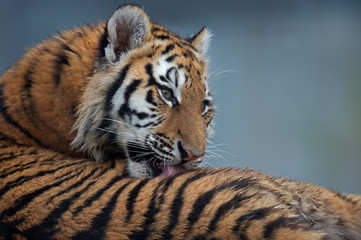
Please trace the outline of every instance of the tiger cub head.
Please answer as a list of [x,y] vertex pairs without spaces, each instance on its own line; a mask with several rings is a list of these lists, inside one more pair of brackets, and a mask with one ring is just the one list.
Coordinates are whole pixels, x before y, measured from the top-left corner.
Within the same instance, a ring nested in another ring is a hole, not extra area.
[[86,151],[98,162],[117,159],[126,158],[128,172],[131,177],[144,177],[169,176],[195,168],[200,164],[205,154],[206,146],[206,137],[210,133],[213,114],[212,99],[207,80],[207,65],[204,55],[209,44],[210,34],[205,27],[197,34],[186,40],[175,35],[165,28],[149,21],[148,17],[141,8],[131,5],[124,5],[117,9],[106,23],[103,36],[101,36],[95,63],[95,71],[88,84],[82,97],[76,124],[77,135],[72,144],[75,148]]

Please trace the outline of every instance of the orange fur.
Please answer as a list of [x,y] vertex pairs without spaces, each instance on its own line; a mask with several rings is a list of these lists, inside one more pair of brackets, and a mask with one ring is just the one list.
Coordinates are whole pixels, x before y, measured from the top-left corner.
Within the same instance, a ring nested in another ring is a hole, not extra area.
[[[145,67],[148,63],[156,67],[169,45],[173,44],[172,53],[175,57],[172,62],[183,67],[191,80],[181,90],[182,101],[179,108],[171,108],[159,97],[154,97],[156,109],[166,119],[156,127],[158,132],[165,133],[170,140],[181,137],[185,148],[201,154],[205,149],[207,128],[213,116],[211,104],[208,112],[202,115],[201,104],[206,95],[204,80],[207,69],[202,38],[207,34],[205,29],[189,41],[179,38],[164,27],[146,21],[144,28],[150,27],[151,33],[144,36],[143,43],[120,57],[120,62],[105,65],[99,59],[99,42],[107,25],[103,23],[93,26],[86,26],[65,32],[34,47],[6,73],[0,79],[0,200],[0,239],[204,239],[361,239],[361,196],[340,194],[311,184],[274,177],[250,170],[224,169],[194,169],[178,175],[165,178],[128,178],[128,159],[112,153],[119,153],[106,137],[90,129],[103,120],[105,96],[127,64],[132,64],[127,73],[130,84],[140,78],[137,95],[146,96],[151,89],[156,95],[158,86],[148,86],[150,76]],[[91,141],[95,150],[101,146],[103,151],[98,159],[89,149],[74,150],[70,145],[76,137],[87,144]],[[129,11],[138,11],[141,21],[148,18],[142,10],[134,6],[125,5]],[[99,160],[97,164],[92,158]]]

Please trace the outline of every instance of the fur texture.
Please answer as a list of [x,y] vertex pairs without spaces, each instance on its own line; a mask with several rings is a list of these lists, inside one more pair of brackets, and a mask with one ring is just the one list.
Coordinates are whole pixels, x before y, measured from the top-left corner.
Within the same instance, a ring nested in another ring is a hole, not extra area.
[[341,194],[309,184],[262,174],[251,170],[223,169],[196,169],[206,149],[206,138],[211,129],[213,114],[212,98],[207,79],[207,62],[204,56],[209,45],[210,33],[205,28],[187,40],[180,38],[162,26],[152,23],[142,9],[132,5],[124,5],[117,9],[106,23],[78,28],[65,32],[34,47],[0,79],[0,239],[244,239],[361,239],[361,196]]

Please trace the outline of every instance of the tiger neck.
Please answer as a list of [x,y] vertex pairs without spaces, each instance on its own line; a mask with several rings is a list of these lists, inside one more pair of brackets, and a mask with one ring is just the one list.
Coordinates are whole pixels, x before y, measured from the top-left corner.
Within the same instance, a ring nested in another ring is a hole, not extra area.
[[70,145],[76,134],[72,129],[76,118],[76,113],[80,98],[88,81],[94,70],[94,63],[99,37],[103,32],[104,24],[102,23],[97,26],[87,26],[66,32],[33,48],[18,62],[0,78],[0,131],[5,136],[18,144],[33,146],[41,146],[73,155]]

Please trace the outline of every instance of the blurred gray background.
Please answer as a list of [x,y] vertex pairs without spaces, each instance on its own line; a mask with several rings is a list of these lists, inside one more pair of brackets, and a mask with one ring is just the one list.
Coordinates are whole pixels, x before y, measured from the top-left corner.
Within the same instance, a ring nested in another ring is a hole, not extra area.
[[211,79],[217,107],[216,133],[209,148],[209,155],[204,166],[218,166],[249,167],[277,176],[288,176],[293,179],[307,181],[339,191],[361,193],[361,1],[334,0],[320,1],[278,1],[260,0],[240,1],[168,1],[164,0],[140,1],[89,0],[85,1],[61,0],[54,1],[0,0],[0,74],[4,73],[28,48],[58,32],[58,30],[107,19],[118,5],[130,2],[142,6],[147,12],[152,20],[168,27],[178,34],[186,37],[196,32],[203,26],[209,27],[214,34],[209,55],[211,59],[210,65]]

